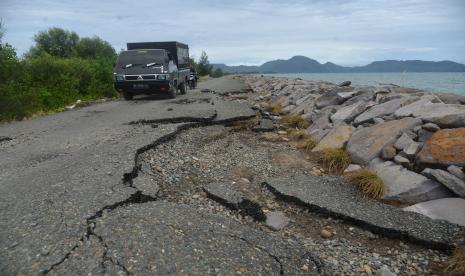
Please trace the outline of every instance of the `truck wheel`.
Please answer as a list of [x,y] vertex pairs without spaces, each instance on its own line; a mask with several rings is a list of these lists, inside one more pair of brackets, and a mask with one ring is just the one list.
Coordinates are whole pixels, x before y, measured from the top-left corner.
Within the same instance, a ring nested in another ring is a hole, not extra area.
[[184,83],[183,81],[180,85],[180,93],[182,94],[186,94],[187,90],[185,81]]
[[176,82],[171,88],[168,93],[169,98],[176,98],[178,89]]
[[124,99],[127,100],[131,100],[133,99],[133,95],[130,93],[126,91],[124,91],[123,94]]

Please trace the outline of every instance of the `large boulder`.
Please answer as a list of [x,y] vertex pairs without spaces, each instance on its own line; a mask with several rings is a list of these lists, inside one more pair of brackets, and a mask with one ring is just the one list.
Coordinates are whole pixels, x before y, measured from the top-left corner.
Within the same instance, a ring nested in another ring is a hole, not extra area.
[[459,128],[455,129],[446,129],[440,130],[432,134],[431,138],[427,140],[422,149],[417,156],[417,163],[425,167],[427,166],[432,167],[446,167],[450,165],[465,166],[465,128]]
[[418,112],[423,109],[425,105],[430,104],[435,100],[435,97],[432,95],[421,96],[420,100],[414,102],[404,106],[395,111],[394,115],[398,118],[413,116],[414,113]]
[[309,132],[312,132],[316,130],[323,129],[328,129],[332,127],[332,123],[330,121],[330,115],[332,115],[334,110],[330,107],[328,107],[324,109],[314,115],[312,119],[313,123],[312,124],[308,129]]
[[443,220],[456,224],[463,226],[465,226],[465,199],[457,198],[443,198],[441,199],[433,200],[416,204],[402,209],[405,211],[409,211],[419,213],[424,215],[432,219]]
[[407,169],[390,161],[385,162],[378,158],[375,158],[370,164],[370,168],[376,172],[379,177],[383,180],[386,189],[383,197],[384,199],[393,200],[401,202],[414,203],[454,196],[449,190],[439,183]]
[[427,168],[422,171],[422,174],[426,176],[431,179],[434,179],[448,188],[460,197],[465,198],[465,182],[453,175],[446,171],[438,169],[433,169]]
[[354,119],[354,124],[359,124],[372,121],[374,118],[378,117],[382,117],[386,115],[389,115],[393,113],[402,106],[402,105],[411,100],[411,98],[409,97],[402,97],[402,98],[390,100],[390,101],[377,105],[376,105],[359,115]]
[[456,114],[451,114],[443,116],[431,117],[423,117],[424,121],[429,122],[433,122],[443,128],[450,128],[465,127],[465,111],[464,113]]
[[343,107],[344,108],[339,109],[336,113],[331,116],[331,120],[334,122],[338,122],[343,121],[347,123],[351,122],[352,120],[366,109],[366,104],[362,100],[351,105]]
[[351,126],[343,123],[333,128],[326,136],[324,136],[315,148],[313,148],[312,152],[316,152],[321,151],[332,148],[344,148],[345,145],[350,138],[355,128]]
[[316,101],[316,107],[319,108],[323,108],[332,105],[339,105],[343,103],[346,99],[338,95],[339,94],[335,91],[329,91],[325,93]]
[[348,142],[347,147],[347,151],[350,155],[353,161],[357,163],[366,165],[373,159],[378,156],[382,149],[387,145],[395,142],[402,132],[410,129],[421,124],[422,123],[420,119],[410,118],[402,118],[404,119],[390,121],[382,123],[369,127],[360,129],[354,133]]
[[446,128],[465,127],[465,105],[450,104],[438,103],[433,103],[425,99],[421,104],[419,103],[414,103],[410,105],[405,106],[395,112],[396,117],[412,116],[420,118],[426,122],[431,122],[436,124],[442,128]]

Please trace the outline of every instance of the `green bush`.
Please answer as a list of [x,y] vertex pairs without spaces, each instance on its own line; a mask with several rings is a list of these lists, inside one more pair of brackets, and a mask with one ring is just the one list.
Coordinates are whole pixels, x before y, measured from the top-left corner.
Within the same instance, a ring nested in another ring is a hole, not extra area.
[[223,71],[219,68],[215,69],[211,74],[211,77],[216,78],[218,78],[224,76],[224,75]]
[[37,57],[29,58],[23,61],[16,63],[15,70],[23,73],[19,75],[12,76],[5,82],[0,85],[0,120],[19,120],[37,113],[42,113],[59,110],[65,106],[73,103],[79,99],[84,101],[107,97],[115,97],[116,93],[113,87],[113,73],[112,64],[107,60],[103,58],[94,60],[77,58],[67,58],[55,57],[47,54],[43,54]]

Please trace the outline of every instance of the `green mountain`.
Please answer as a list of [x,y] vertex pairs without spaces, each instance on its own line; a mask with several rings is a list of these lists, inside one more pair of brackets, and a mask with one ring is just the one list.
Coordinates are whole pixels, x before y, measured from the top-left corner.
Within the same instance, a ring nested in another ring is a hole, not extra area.
[[280,59],[267,62],[259,66],[228,66],[224,64],[213,64],[214,68],[221,68],[224,72],[239,73],[344,73],[367,72],[465,72],[465,65],[450,61],[442,61],[436,62],[432,61],[410,60],[402,61],[394,60],[376,61],[364,66],[350,67],[345,67],[329,62],[322,64],[315,60],[304,56],[295,56],[287,60]]

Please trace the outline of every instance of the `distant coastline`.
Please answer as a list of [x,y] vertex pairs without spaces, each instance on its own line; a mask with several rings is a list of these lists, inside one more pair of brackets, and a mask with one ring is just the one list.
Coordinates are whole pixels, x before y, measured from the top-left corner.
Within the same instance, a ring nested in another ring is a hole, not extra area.
[[267,62],[259,66],[248,66],[244,65],[234,66],[229,66],[225,64],[213,64],[214,69],[218,68],[229,73],[265,73],[269,74],[280,73],[390,73],[413,72],[465,72],[465,64],[449,61],[433,61],[411,60],[402,61],[396,60],[375,61],[367,65],[351,67],[342,66],[329,62],[322,64],[315,60],[304,56],[295,56],[287,60],[280,59]]
[[268,74],[262,74],[266,76],[272,76],[293,79],[299,78],[305,80],[317,81],[318,80],[331,82],[336,84],[348,80],[357,85],[366,85],[375,86],[387,84],[394,84],[403,87],[408,87],[436,93],[453,93],[465,96],[465,72],[409,72],[405,73],[387,72],[382,73],[372,72],[367,73],[290,73]]

